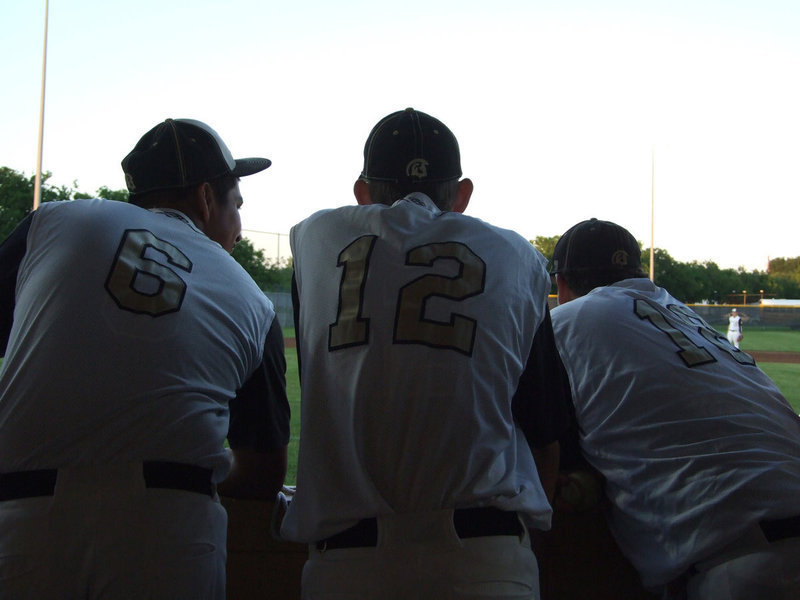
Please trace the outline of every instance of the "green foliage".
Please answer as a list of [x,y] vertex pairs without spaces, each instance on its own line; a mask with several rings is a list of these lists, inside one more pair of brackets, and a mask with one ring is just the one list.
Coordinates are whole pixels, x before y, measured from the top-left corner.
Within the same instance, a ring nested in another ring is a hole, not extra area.
[[[35,182],[35,176],[27,177],[23,174],[7,167],[0,167],[0,240],[4,240],[16,226],[21,221],[32,211]],[[128,195],[127,191],[117,190],[101,187],[94,196],[76,190],[77,182],[73,182],[73,187],[47,185],[47,181],[51,176],[51,172],[43,172],[41,180],[40,203],[61,200],[69,200],[81,198],[101,197],[106,199],[127,201]]]
[[[35,182],[35,176],[27,177],[23,174],[6,167],[0,167],[0,240],[4,240],[16,226],[22,220],[32,211]],[[46,181],[52,175],[48,172],[42,173],[40,201],[44,202],[70,199],[73,192],[70,188],[46,186]]]
[[552,257],[554,252],[555,246],[561,236],[553,236],[549,237],[543,236],[536,236],[536,238],[531,242],[536,249],[540,251],[549,262],[552,261]]
[[[754,297],[764,290],[764,297],[793,298],[800,298],[800,282],[755,270],[748,272],[743,269],[720,269],[713,261],[684,263],[674,260],[666,250],[655,248],[654,253],[654,267],[656,284],[667,289],[672,295],[686,303],[695,303],[708,302],[713,303],[742,302],[744,289]],[[649,272],[649,248],[642,251],[642,262],[645,267],[645,271]]]
[[4,167],[0,167],[0,239],[5,239],[13,229],[32,209],[33,197],[33,181],[19,175],[11,169]]
[[[551,263],[556,243],[559,241],[560,236],[553,236],[549,237],[543,236],[536,236],[535,240],[529,240],[534,247],[541,252],[548,262],[548,268]],[[554,295],[557,294],[557,287],[554,280],[551,283],[550,295]]]
[[235,245],[232,255],[237,262],[246,270],[261,289],[263,289],[267,279],[267,272],[266,261],[263,250],[256,250],[248,238],[243,238],[240,242]]
[[[743,300],[743,289],[749,294],[761,296],[762,289],[764,298],[800,298],[800,257],[788,259],[782,258],[771,260],[769,273],[758,271],[747,272],[743,269],[720,269],[718,265],[710,261],[702,263],[696,262],[684,263],[674,260],[665,249],[655,248],[653,252],[654,271],[656,284],[667,289],[672,295],[686,303],[716,303],[739,302]],[[531,242],[550,262],[556,244],[560,236],[538,236]],[[649,273],[650,257],[650,249],[646,248],[641,250],[641,261],[645,271]],[[555,294],[555,285],[550,291]]]
[[290,260],[276,261],[271,261],[264,256],[264,250],[256,250],[249,238],[244,238],[234,247],[233,256],[252,277],[260,289],[268,291],[289,291],[291,287],[292,266]]
[[[6,167],[0,167],[0,241],[4,240],[11,232],[32,210],[34,192],[35,176],[27,177],[23,174]],[[245,239],[234,248],[233,256],[253,278],[261,289],[273,291],[278,290],[288,291],[291,286],[291,278],[292,270],[291,261],[271,262],[265,258],[262,250],[256,250],[250,241]],[[113,190],[103,185],[93,195],[77,190],[77,182],[73,182],[73,187],[62,186],[56,187],[45,184],[52,174],[47,172],[42,175],[41,202],[99,197],[109,200],[127,202],[129,196],[127,190]]]
[[[765,297],[800,298],[800,257],[771,259],[768,272],[721,269],[713,262],[697,263],[682,263],[674,260],[666,250],[656,248],[654,252],[655,282],[669,290],[674,296],[687,303],[703,302],[720,303],[741,300],[743,289],[754,295],[763,290]],[[0,240],[5,239],[13,229],[32,209],[35,177],[28,177],[7,167],[0,167]],[[272,261],[265,258],[262,250],[256,250],[250,241],[245,239],[234,248],[233,256],[253,278],[261,289],[268,291],[289,291],[291,286],[292,260]],[[91,195],[77,190],[77,181],[71,187],[46,185],[51,173],[45,172],[42,177],[41,202],[97,197],[118,201],[128,201],[128,192],[124,190],[112,190],[104,186]],[[559,236],[537,236],[531,243],[550,261]],[[647,271],[649,265],[649,249],[643,249],[642,262]]]
[[774,277],[791,280],[800,284],[800,257],[795,257],[793,258],[782,258],[770,259],[768,268],[770,275]]
[[117,201],[125,202],[129,202],[129,192],[126,190],[112,190],[105,186],[101,186],[95,194],[87,194],[83,192],[76,192],[73,199],[88,198],[100,198]]
[[775,276],[770,273],[765,291],[767,297],[778,298],[800,298],[800,281],[779,276]]
[[[667,289],[675,296],[685,302],[701,302],[705,300],[717,301],[713,298],[715,290],[709,289],[712,285],[706,276],[705,269],[696,263],[686,264],[674,260],[667,251],[656,248],[654,254],[655,283]],[[647,255],[647,263],[643,260],[643,264],[648,266],[644,269],[649,271],[649,248],[642,253]]]
[[282,291],[287,292],[291,290],[291,283],[293,271],[292,258],[279,260],[267,261],[267,265],[268,279],[263,289],[270,291]]

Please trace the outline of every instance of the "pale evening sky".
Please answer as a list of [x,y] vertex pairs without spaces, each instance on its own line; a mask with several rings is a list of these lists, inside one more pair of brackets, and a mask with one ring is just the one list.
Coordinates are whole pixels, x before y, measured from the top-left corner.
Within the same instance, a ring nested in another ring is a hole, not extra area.
[[[793,0],[667,1],[409,0],[401,4],[370,0],[274,2],[268,0],[50,1],[43,169],[53,173],[50,183],[93,192],[99,187],[125,188],[120,161],[144,132],[167,117],[193,117],[214,126],[237,157],[266,156],[274,162],[268,171],[242,180],[244,229],[282,233],[316,209],[353,204],[352,185],[361,168],[363,143],[372,125],[385,114],[410,106],[441,118],[460,139],[463,171],[476,185],[468,213],[531,238],[559,235],[576,222],[594,216],[623,224],[649,248],[651,207],[651,156],[655,156],[655,244],[680,261],[712,260],[724,268],[766,269],[767,258],[800,256],[798,229],[800,186],[800,4]],[[3,0],[0,7],[3,92],[0,96],[0,164],[33,176],[36,166],[45,0]]]

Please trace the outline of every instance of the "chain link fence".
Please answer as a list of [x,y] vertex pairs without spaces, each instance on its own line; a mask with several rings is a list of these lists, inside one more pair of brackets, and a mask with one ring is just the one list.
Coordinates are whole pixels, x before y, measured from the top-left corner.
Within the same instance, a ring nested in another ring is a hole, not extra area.
[[[778,329],[785,328],[800,330],[800,299],[797,305],[792,306],[771,306],[756,304],[743,305],[739,304],[721,304],[717,305],[701,304],[693,304],[687,305],[712,326],[727,328],[729,314],[732,308],[736,308],[738,313],[742,316],[744,324],[748,328]],[[273,301],[280,322],[283,327],[294,327],[292,307],[291,292],[274,292],[266,291],[267,296]],[[549,298],[549,304],[551,311],[557,304],[557,298],[552,294]]]

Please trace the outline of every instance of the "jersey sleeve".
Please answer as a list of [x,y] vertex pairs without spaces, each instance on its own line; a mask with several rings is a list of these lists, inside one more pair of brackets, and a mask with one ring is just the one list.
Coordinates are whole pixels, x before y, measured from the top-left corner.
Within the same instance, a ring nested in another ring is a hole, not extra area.
[[247,449],[259,452],[269,452],[280,448],[289,443],[289,432],[290,410],[286,390],[286,365],[283,334],[276,315],[266,338],[262,363],[237,393],[236,397],[230,401],[230,418],[228,441],[231,449]]
[[16,282],[20,265],[27,249],[27,237],[34,213],[30,213],[12,232],[0,246],[0,357],[5,355],[13,320],[16,292]]
[[573,420],[572,401],[568,376],[556,348],[549,310],[546,308],[544,318],[535,335],[529,357],[512,400],[512,412],[517,423],[524,433],[531,448],[540,448],[559,440],[569,429]]

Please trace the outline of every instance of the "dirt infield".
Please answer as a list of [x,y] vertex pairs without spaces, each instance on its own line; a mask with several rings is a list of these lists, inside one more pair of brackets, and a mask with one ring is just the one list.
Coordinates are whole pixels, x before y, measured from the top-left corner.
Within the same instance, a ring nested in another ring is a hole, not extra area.
[[748,353],[755,359],[757,363],[789,363],[796,364],[800,363],[800,353],[794,352],[771,352],[767,351],[757,352],[753,351]]

